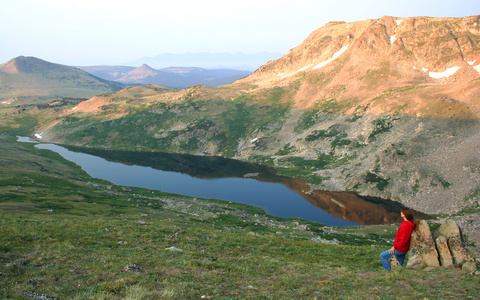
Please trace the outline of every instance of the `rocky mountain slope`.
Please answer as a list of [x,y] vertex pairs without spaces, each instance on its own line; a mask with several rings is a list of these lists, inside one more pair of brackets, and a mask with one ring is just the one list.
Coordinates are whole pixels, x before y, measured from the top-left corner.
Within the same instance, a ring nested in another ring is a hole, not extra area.
[[229,157],[277,167],[284,175],[305,179],[311,190],[349,190],[365,195],[392,199],[427,213],[444,214],[456,213],[468,207],[478,208],[480,193],[480,84],[480,17],[465,18],[404,18],[384,17],[380,19],[349,23],[330,23],[312,33],[304,42],[279,59],[268,63],[249,76],[222,88],[195,86],[179,91],[167,91],[154,86],[129,88],[116,93],[95,97],[66,112],[62,122],[38,129],[43,139],[73,145],[112,149],[177,152]]
[[343,112],[351,114],[360,111],[368,114],[399,113],[417,116],[450,117],[465,119],[477,119],[480,113],[479,92],[480,64],[480,16],[464,18],[430,18],[426,17],[410,18],[383,17],[377,20],[369,20],[350,23],[332,22],[315,31],[299,46],[291,50],[280,59],[267,63],[250,76],[235,83],[234,86],[255,85],[258,92],[275,86],[294,87],[296,91],[293,100],[296,107],[307,108],[327,102],[335,102]]
[[11,103],[17,100],[32,99],[50,99],[58,97],[88,98],[98,94],[114,92],[124,87],[121,83],[110,82],[73,67],[51,63],[37,58],[20,56],[0,65],[0,100]]

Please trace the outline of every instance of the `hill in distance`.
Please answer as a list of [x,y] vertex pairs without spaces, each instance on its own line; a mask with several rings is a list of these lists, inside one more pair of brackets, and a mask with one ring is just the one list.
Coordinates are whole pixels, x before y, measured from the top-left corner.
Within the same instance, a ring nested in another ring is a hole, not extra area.
[[154,68],[167,68],[171,66],[184,67],[190,67],[194,66],[209,69],[228,69],[243,70],[252,72],[267,62],[278,58],[282,56],[282,53],[268,52],[250,53],[236,52],[238,53],[221,52],[215,53],[202,52],[198,53],[185,53],[181,54],[167,53],[160,54],[152,57],[144,57],[133,62],[134,65],[148,64]]
[[77,68],[48,62],[34,57],[20,56],[0,65],[0,100],[8,102],[11,102],[17,99],[50,99],[60,97],[83,98],[89,98],[95,95],[117,91],[124,87],[122,83],[113,82],[102,79]]
[[135,69],[135,67],[129,66],[115,66],[100,65],[96,66],[78,66],[76,67],[87,72],[93,75],[109,81],[114,81],[118,79],[124,75],[124,74],[129,72]]
[[250,71],[227,69],[207,69],[196,67],[171,67],[160,69],[154,69],[144,63],[143,65],[137,68],[121,66],[88,66],[79,68],[101,78],[115,81],[130,85],[144,85],[151,84],[180,89],[199,84],[215,87],[228,84],[251,74]]

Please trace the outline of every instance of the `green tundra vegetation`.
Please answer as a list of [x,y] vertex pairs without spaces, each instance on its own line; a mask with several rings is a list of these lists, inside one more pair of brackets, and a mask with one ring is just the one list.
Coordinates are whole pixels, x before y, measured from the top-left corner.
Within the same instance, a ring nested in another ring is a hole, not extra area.
[[[383,272],[379,253],[391,246],[398,224],[337,228],[303,220],[274,217],[255,207],[212,199],[195,198],[144,189],[119,186],[90,177],[76,165],[49,151],[36,149],[33,143],[17,143],[16,136],[42,135],[42,140],[95,151],[163,152],[224,157],[273,167],[282,175],[305,180],[311,190],[344,190],[396,201],[442,218],[455,217],[470,225],[475,224],[480,208],[478,142],[480,138],[480,124],[478,116],[478,75],[467,57],[477,56],[478,41],[478,17],[439,20],[424,18],[403,23],[400,33],[409,42],[394,51],[386,33],[397,32],[398,22],[392,17],[384,17],[378,20],[346,25],[359,36],[343,31],[345,23],[329,23],[283,57],[266,64],[251,76],[232,85],[215,88],[199,85],[177,90],[152,85],[127,87],[95,78],[77,69],[53,64],[34,58],[18,57],[2,67],[0,95],[0,299],[36,298],[51,299],[421,299],[480,299],[480,278],[444,268],[422,269],[398,268],[391,272]],[[461,62],[462,70],[449,79],[433,80],[417,62],[436,72]],[[354,45],[319,70],[309,69],[320,53],[336,55],[338,46]]]
[[318,223],[297,219],[287,219],[270,216],[260,209],[246,205],[210,199],[201,199],[136,188],[118,186],[92,178],[77,166],[51,151],[36,149],[32,143],[18,143],[12,134],[2,134],[0,138],[1,159],[0,170],[0,298],[9,299],[38,295],[72,299],[236,299],[293,299],[297,298],[318,299],[378,298],[382,299],[415,298],[441,299],[450,298],[479,298],[479,278],[447,269],[419,270],[402,268],[389,273],[382,270],[378,255],[392,243],[397,224],[341,228],[324,226]]

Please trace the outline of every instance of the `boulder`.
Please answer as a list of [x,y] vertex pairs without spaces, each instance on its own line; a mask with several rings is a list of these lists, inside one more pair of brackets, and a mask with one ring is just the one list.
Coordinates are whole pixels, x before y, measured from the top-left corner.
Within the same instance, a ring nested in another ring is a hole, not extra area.
[[[472,263],[476,270],[476,268],[473,257],[467,252],[463,245],[463,241],[461,231],[456,222],[452,220],[448,220],[438,228],[434,235],[434,236],[439,238],[443,236],[447,239],[448,247],[454,262],[457,266],[463,269],[463,265],[468,262]],[[471,263],[465,268],[468,269],[472,268]]]
[[412,233],[411,238],[410,252],[407,267],[416,268],[432,267],[436,267],[440,266],[438,255],[431,233],[427,223],[425,220],[421,220],[418,224],[416,230]]
[[466,274],[476,274],[474,273],[478,270],[477,269],[476,265],[474,261],[466,261],[462,266],[462,272]]
[[453,259],[450,250],[448,246],[447,238],[444,236],[440,236],[434,241],[436,241],[436,245],[439,256],[440,263],[443,267],[450,268],[453,266]]
[[424,262],[421,249],[420,248],[421,241],[419,235],[414,231],[411,236],[411,244],[408,256],[409,256],[406,267],[410,268],[424,269],[428,265]]
[[440,236],[444,236],[448,239],[452,237],[460,237],[461,235],[460,229],[455,221],[451,220],[448,220],[440,226],[435,232],[433,235],[434,239],[436,239]]
[[463,246],[463,241],[461,231],[455,221],[447,221],[439,227],[432,237],[429,227],[426,221],[422,220],[417,224],[416,230],[411,234],[411,242],[407,267],[414,268],[421,268],[442,266],[448,268],[460,268],[463,273],[468,274],[476,274],[477,268],[474,259]]
[[455,264],[461,268],[463,264],[467,262],[474,262],[473,258],[469,255],[465,248],[463,247],[461,239],[456,237],[453,237],[448,239],[448,245],[452,254],[453,259]]

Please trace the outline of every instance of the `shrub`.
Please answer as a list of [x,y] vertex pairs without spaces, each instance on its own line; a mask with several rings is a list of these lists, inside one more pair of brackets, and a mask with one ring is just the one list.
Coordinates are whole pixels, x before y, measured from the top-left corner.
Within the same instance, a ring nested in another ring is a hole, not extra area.
[[376,174],[371,172],[367,172],[367,173],[365,176],[365,182],[370,183],[376,183],[377,188],[381,191],[383,191],[388,184],[389,183],[389,179],[386,179]]

